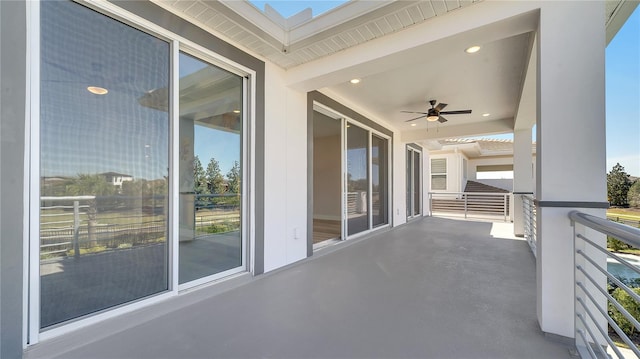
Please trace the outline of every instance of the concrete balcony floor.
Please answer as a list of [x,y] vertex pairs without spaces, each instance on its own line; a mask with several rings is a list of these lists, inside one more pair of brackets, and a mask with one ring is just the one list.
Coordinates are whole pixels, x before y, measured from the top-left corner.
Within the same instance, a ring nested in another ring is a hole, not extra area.
[[257,278],[245,276],[166,300],[162,302],[38,344],[27,351],[25,358],[375,358],[571,358],[567,346],[543,336],[536,319],[535,283],[535,262],[526,242],[503,234],[512,227],[504,223],[478,222],[428,217],[403,226],[322,249],[309,259]]

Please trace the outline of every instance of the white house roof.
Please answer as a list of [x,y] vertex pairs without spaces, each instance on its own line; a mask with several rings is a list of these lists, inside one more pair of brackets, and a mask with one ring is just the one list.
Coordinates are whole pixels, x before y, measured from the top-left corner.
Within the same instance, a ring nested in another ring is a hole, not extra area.
[[[470,138],[459,138],[455,139],[446,139],[437,141],[437,145],[431,145],[430,150],[436,153],[457,151],[462,152],[468,157],[471,158],[493,156],[508,156],[513,155],[513,147],[514,143],[512,140],[504,139],[496,139],[480,138],[476,139]],[[536,150],[535,141],[532,145],[532,151],[535,155]]]

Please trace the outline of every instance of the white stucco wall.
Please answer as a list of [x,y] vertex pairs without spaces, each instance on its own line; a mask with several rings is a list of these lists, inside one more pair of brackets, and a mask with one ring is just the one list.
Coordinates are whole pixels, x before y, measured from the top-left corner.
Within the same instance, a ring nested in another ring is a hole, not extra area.
[[463,192],[462,175],[462,155],[458,153],[446,153],[444,154],[434,153],[429,155],[425,165],[429,167],[429,179],[431,178],[430,171],[431,159],[446,159],[447,173],[447,186],[446,190],[435,190],[431,189],[430,182],[428,187],[426,187],[428,191],[440,193],[443,192]]
[[272,64],[266,63],[265,81],[269,90],[265,92],[265,189],[264,268],[267,272],[293,262],[306,258],[307,246],[306,230],[307,226],[306,214],[307,210],[307,122],[306,93],[295,91],[286,86],[284,80],[285,72]]

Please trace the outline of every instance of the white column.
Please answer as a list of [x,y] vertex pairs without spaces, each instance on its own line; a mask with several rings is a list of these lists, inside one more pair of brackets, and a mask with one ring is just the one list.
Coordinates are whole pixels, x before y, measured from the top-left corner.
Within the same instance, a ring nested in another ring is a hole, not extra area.
[[514,130],[514,138],[513,175],[514,209],[513,213],[514,219],[514,234],[517,236],[524,236],[524,220],[522,195],[528,193],[532,193],[534,184],[532,164],[532,140],[531,142],[532,133],[532,129]]
[[[538,44],[538,81],[537,110],[539,117],[537,124],[537,182],[536,190],[539,203],[537,215],[538,232],[537,255],[537,313],[541,329],[545,332],[568,337],[574,337],[573,260],[572,228],[567,214],[573,209],[604,217],[604,209],[596,209],[606,203],[605,122],[605,31],[603,2],[541,2]],[[594,238],[604,243],[606,238]]]

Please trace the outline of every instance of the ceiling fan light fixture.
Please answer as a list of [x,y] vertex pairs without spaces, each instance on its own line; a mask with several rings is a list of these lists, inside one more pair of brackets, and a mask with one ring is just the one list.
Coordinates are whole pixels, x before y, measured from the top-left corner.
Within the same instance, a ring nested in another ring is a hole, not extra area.
[[430,115],[427,117],[427,121],[434,122],[438,120],[439,118],[439,116],[435,115]]
[[470,54],[475,53],[479,51],[481,47],[477,45],[473,45],[475,46],[468,47],[466,50],[465,48],[465,52]]

